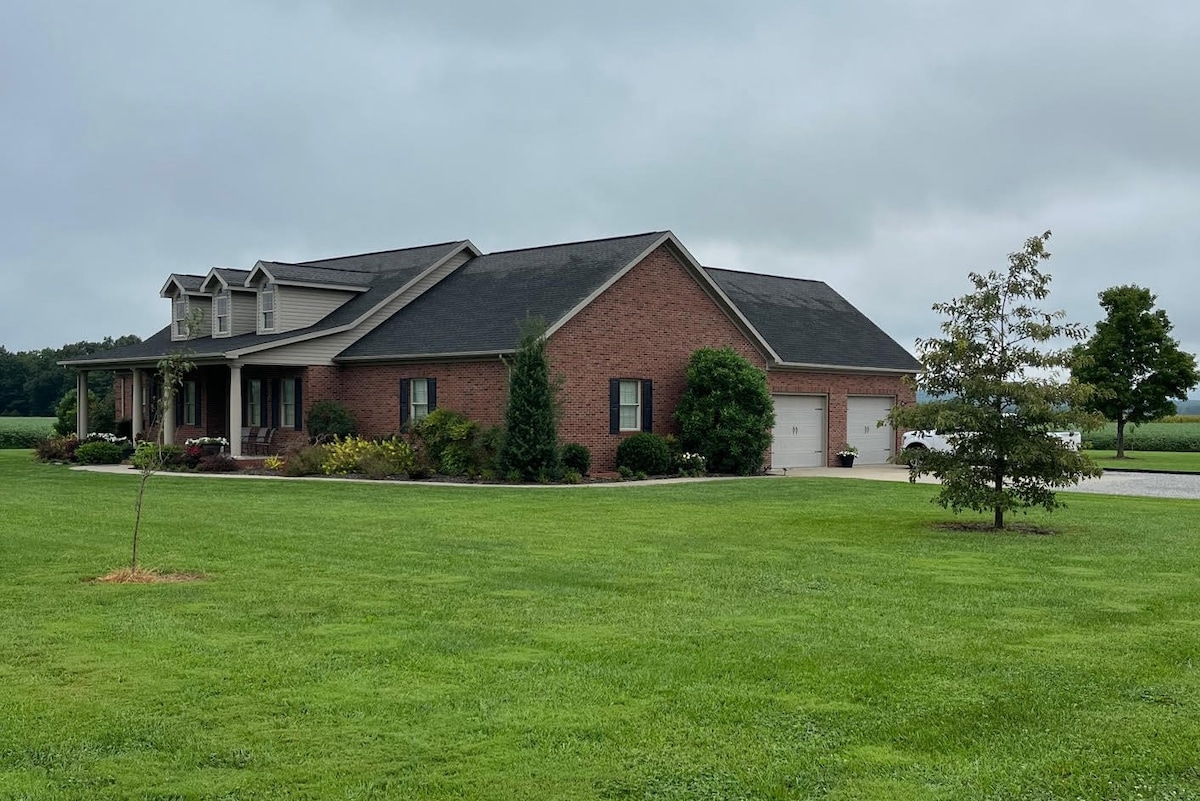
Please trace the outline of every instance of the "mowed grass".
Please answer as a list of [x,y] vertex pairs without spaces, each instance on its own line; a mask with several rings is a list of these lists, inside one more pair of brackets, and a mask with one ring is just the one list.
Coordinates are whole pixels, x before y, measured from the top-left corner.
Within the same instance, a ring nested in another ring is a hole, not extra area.
[[126,559],[135,479],[32,464],[26,451],[0,454],[0,798],[57,799],[327,798],[616,799],[1183,799],[1200,797],[1200,545],[1195,532],[1200,503],[1078,495],[1059,513],[1018,519],[1060,527],[1059,536],[965,533],[931,528],[950,515],[932,504],[929,485],[798,478],[654,486],[549,489],[477,488],[155,477],[148,490],[143,547],[147,565],[208,573],[206,582],[150,586],[89,583]]
[[1181,452],[1125,451],[1125,458],[1117,459],[1115,450],[1104,451],[1100,450],[1087,450],[1087,454],[1096,464],[1107,469],[1200,473],[1200,452]]

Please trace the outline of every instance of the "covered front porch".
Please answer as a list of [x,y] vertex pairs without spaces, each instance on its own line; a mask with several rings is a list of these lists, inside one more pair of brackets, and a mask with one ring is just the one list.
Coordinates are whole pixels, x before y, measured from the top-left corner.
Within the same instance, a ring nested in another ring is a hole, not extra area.
[[[163,397],[160,375],[155,365],[95,365],[96,370],[115,370],[114,402],[118,421],[125,420],[135,440],[150,439],[172,445],[203,437],[222,438],[228,441],[227,452],[233,457],[273,455],[305,443],[303,400],[306,368],[226,363],[222,364],[199,364],[184,377],[182,385],[168,398]],[[77,434],[82,438],[90,432],[89,410],[87,401],[88,369],[79,369],[77,381]]]

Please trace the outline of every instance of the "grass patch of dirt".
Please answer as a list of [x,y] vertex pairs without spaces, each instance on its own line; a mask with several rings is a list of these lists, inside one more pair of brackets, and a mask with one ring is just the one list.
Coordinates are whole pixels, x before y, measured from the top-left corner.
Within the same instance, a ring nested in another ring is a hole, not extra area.
[[949,522],[935,523],[932,527],[936,530],[983,533],[1015,533],[1042,536],[1053,536],[1059,534],[1059,530],[1048,527],[1021,523],[1009,524],[1000,529],[996,529],[990,523],[980,522]]
[[139,568],[135,570],[126,567],[114,570],[107,574],[92,579],[92,583],[139,584],[178,583],[204,580],[208,577],[201,572],[191,571],[162,571],[152,568]]

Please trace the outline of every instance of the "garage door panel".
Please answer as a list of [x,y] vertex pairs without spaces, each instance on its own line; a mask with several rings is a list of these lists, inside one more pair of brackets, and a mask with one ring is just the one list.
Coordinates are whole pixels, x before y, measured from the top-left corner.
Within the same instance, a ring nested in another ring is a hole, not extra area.
[[881,427],[877,425],[878,421],[885,419],[894,404],[894,398],[873,396],[849,396],[847,400],[847,434],[846,441],[860,450],[855,463],[870,464],[885,464],[893,454],[894,442],[893,429],[886,424]]
[[825,465],[826,400],[824,396],[774,395],[773,399],[775,406],[776,424],[773,430],[772,453],[772,467],[777,469],[784,468],[818,466]]

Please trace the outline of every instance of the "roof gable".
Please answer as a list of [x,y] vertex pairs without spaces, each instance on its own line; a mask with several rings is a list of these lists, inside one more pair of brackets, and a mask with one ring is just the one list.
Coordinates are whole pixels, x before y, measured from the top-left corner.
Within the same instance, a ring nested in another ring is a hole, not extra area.
[[654,232],[630,236],[500,252],[474,257],[403,310],[341,353],[339,359],[371,359],[426,355],[492,353],[514,351],[519,341],[519,323],[527,317],[542,317],[551,328],[662,239],[666,232]]
[[776,352],[782,364],[790,365],[856,368],[909,372],[919,371],[923,367],[912,355],[839,294],[823,282],[705,267],[706,271]]

